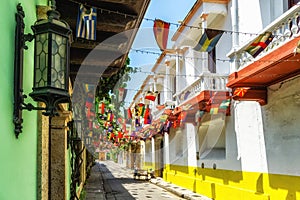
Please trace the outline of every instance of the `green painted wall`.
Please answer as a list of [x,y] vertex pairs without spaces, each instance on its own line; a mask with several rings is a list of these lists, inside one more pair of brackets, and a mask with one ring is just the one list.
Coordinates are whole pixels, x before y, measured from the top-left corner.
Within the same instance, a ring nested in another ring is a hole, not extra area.
[[71,152],[70,148],[71,148],[69,145],[69,150],[68,148],[66,159],[67,159],[66,163],[67,161],[66,166],[66,180],[67,178],[66,183],[67,183],[66,187],[67,197],[65,198],[70,199],[71,195],[70,197],[70,193],[71,175],[72,171],[70,163],[71,157]]
[[[32,33],[30,27],[36,20],[36,8],[37,2],[41,5],[46,5],[47,0],[2,0],[0,3],[0,28],[1,32],[0,43],[0,68],[1,66],[0,80],[0,128],[0,200],[31,200],[36,199],[37,191],[37,116],[37,111],[23,111],[23,133],[20,134],[19,139],[15,139],[13,121],[13,84],[14,62],[14,44],[15,18],[16,6],[19,1],[21,3],[25,12],[25,33]],[[31,91],[33,80],[33,42],[27,44],[30,50],[25,51],[24,60],[24,93],[28,95]],[[32,102],[28,97],[27,102]]]

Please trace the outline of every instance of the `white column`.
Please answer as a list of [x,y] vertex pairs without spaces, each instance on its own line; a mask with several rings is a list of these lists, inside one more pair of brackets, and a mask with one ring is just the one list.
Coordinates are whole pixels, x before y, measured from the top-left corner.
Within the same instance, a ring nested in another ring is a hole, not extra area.
[[188,123],[186,125],[186,132],[187,142],[188,160],[188,166],[197,166],[196,151],[196,132],[194,124]]
[[180,76],[179,77],[180,73],[180,54],[178,49],[176,52],[176,74],[175,72],[176,80],[176,89],[175,93],[177,94],[180,90],[179,78]]
[[[232,38],[232,50],[234,51],[238,48],[239,44],[239,35],[238,30],[239,32],[239,25],[238,27],[239,22],[238,5],[238,0],[233,0],[232,3],[231,11],[232,19],[232,31],[233,29]],[[232,63],[230,73],[237,71],[239,67],[238,61],[239,57],[240,56],[236,55],[234,56],[234,60]]]
[[169,134],[165,133],[164,136],[164,150],[163,148],[164,156],[164,160],[165,164],[170,164],[170,156],[169,151],[170,153],[169,148]]
[[166,61],[165,63],[166,65],[166,69],[165,78],[164,83],[165,81],[164,87],[164,91],[166,91],[166,100],[170,100],[174,99],[172,97],[172,92],[173,92],[172,90],[173,86],[171,86],[171,79],[172,77],[170,73],[171,73],[170,66],[170,61]]
[[[182,75],[186,75],[187,73],[185,59],[185,55],[183,50],[181,55],[182,57],[182,62],[181,67],[182,71]],[[187,77],[183,76],[180,76],[180,80],[179,83],[180,81],[182,88],[180,89],[182,89],[187,86]]]
[[171,80],[170,80],[172,76],[169,74],[171,73],[170,70],[170,66],[168,66],[166,67],[166,71],[165,82],[164,89],[166,92],[166,99],[168,100],[172,100],[172,89],[173,87],[171,85]]
[[153,169],[155,169],[154,165],[155,167],[155,140],[153,136],[151,139],[151,147],[152,157],[152,161],[151,159],[152,163]]
[[237,137],[238,155],[237,159],[241,159],[241,166],[243,171],[247,171],[268,172],[268,166],[266,150],[265,142],[264,137],[263,123],[261,110],[261,106],[257,102],[245,101],[235,105],[234,113],[235,115],[235,130]]

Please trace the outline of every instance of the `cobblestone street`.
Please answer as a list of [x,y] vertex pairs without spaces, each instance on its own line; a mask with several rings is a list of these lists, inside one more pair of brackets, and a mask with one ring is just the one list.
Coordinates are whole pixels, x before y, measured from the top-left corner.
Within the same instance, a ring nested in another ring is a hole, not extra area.
[[124,168],[117,164],[112,161],[103,161],[99,162],[97,161],[95,166],[92,169],[91,174],[87,182],[86,188],[86,200],[99,200],[106,199],[110,200],[114,199],[119,200],[126,200],[137,199],[141,200],[148,199],[158,199],[162,200],[169,199],[184,199],[152,183],[148,181],[142,180],[134,180],[132,170]]

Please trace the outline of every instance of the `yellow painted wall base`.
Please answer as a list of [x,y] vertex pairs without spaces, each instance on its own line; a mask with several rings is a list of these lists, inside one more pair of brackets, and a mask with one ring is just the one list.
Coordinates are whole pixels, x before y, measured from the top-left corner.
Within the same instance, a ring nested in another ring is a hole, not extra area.
[[150,162],[144,162],[143,169],[147,170],[151,170],[149,169],[153,170],[154,168],[154,164]]
[[163,179],[167,181],[183,187],[216,200],[296,200],[300,199],[300,176],[294,176],[271,174],[254,172],[236,171],[216,169],[217,170],[184,166],[168,165],[164,167]]

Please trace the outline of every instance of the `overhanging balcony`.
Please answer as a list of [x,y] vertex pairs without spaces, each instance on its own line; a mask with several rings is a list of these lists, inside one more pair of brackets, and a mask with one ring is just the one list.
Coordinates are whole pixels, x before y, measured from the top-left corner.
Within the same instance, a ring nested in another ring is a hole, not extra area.
[[194,105],[202,101],[208,101],[211,96],[211,94],[209,93],[216,92],[228,92],[228,90],[226,87],[227,80],[228,76],[226,75],[211,73],[202,73],[198,79],[190,85],[186,87],[182,90],[173,96],[177,99],[179,106],[186,105],[191,104],[189,105]]
[[237,71],[229,75],[227,86],[233,89],[240,87],[249,87],[248,94],[243,97],[238,98],[238,100],[252,100],[259,101],[262,105],[266,103],[266,87],[288,79],[299,74],[300,74],[300,48],[299,44],[300,34],[299,22],[300,18],[300,6],[296,5],[289,10],[265,28],[259,33],[271,32],[274,37],[270,44],[255,58],[254,58],[244,50],[255,40],[257,36],[242,46],[237,50],[229,53],[228,56],[235,59],[239,66],[238,71]]
[[219,99],[221,101],[227,99],[229,94],[228,90],[226,86],[227,80],[227,75],[217,74],[207,72],[209,73],[202,73],[198,79],[190,85],[186,87],[178,93],[173,96],[176,97],[178,104],[178,108],[183,109],[184,111],[185,108],[190,106],[195,108],[191,111],[197,112],[195,111],[204,109],[205,111],[207,103],[214,95],[215,100]]

